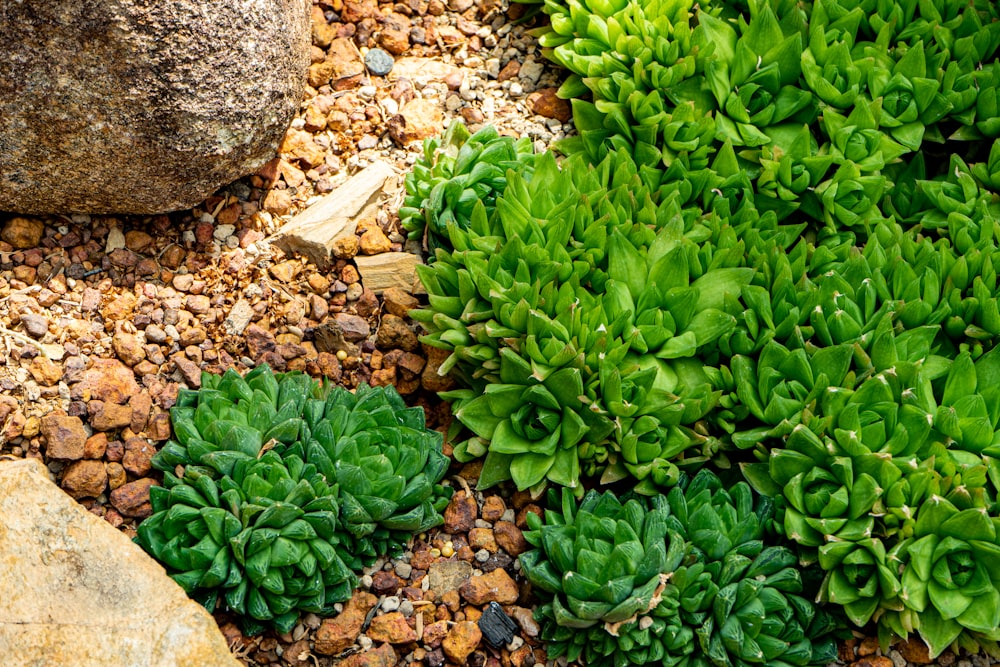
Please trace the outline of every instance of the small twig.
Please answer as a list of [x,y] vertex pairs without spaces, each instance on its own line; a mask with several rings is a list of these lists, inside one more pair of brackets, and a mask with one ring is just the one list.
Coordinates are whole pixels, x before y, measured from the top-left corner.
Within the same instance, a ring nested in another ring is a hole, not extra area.
[[42,287],[39,285],[31,285],[24,288],[17,290],[13,291],[7,295],[0,298],[0,302],[6,301],[13,297],[13,296],[30,292],[39,291]]
[[4,335],[27,344],[34,346],[38,345],[38,342],[25,335],[15,331],[8,329],[4,327],[0,327],[0,335]]

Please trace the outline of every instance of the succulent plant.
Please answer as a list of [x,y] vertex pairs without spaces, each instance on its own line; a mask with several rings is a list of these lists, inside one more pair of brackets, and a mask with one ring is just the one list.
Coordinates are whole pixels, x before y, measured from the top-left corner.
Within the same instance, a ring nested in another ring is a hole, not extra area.
[[274,374],[263,364],[242,377],[231,369],[221,376],[204,373],[200,391],[181,390],[171,415],[175,436],[153,458],[153,465],[164,472],[164,486],[151,489],[152,516],[139,526],[137,542],[164,564],[186,591],[213,610],[218,602],[244,618],[248,630],[259,630],[265,622],[285,632],[293,626],[300,611],[329,612],[333,604],[349,598],[361,568],[382,554],[399,549],[409,536],[440,524],[449,493],[439,483],[448,466],[439,433],[426,429],[422,409],[408,408],[392,388],[361,386],[353,393],[338,387],[323,387],[303,373]]
[[972,647],[981,646],[996,651],[996,643],[1000,638],[997,628],[1000,623],[1000,573],[995,570],[1000,547],[995,520],[982,508],[960,509],[941,496],[931,496],[919,509],[914,536],[896,547],[894,556],[903,562],[900,597],[904,609],[886,615],[885,623],[896,635],[903,636],[914,630],[927,643],[932,659],[954,644]]
[[345,563],[350,549],[338,536],[336,489],[330,487],[314,467],[294,457],[284,462],[273,450],[256,459],[243,460],[234,466],[233,474],[214,481],[211,472],[194,465],[187,466],[181,479],[167,471],[163,487],[152,487],[150,500],[154,514],[137,528],[137,541],[166,567],[169,574],[190,594],[212,611],[218,603],[244,618],[247,631],[259,631],[265,622],[284,632],[291,630],[301,612],[328,613],[334,603],[348,599],[358,579]]
[[400,222],[411,238],[423,242],[432,252],[441,244],[449,248],[447,228],[450,223],[468,229],[473,208],[477,202],[482,202],[491,214],[497,196],[505,191],[507,170],[512,169],[527,178],[532,172],[534,152],[530,139],[501,136],[491,124],[471,135],[462,122],[457,120],[452,122],[443,136],[426,140],[422,156],[405,179],[406,197],[399,212]]
[[[834,657],[833,620],[800,596],[802,585],[792,552],[782,547],[763,545],[764,530],[770,517],[767,502],[754,502],[750,488],[743,482],[726,492],[717,476],[703,470],[684,488],[677,486],[666,496],[620,499],[611,493],[589,492],[578,506],[568,491],[562,493],[561,512],[549,509],[543,522],[536,515],[529,519],[531,529],[525,536],[537,549],[521,556],[522,566],[531,585],[548,601],[535,612],[552,655],[593,665],[657,665],[824,664]],[[550,491],[550,505],[557,506],[558,496]]]

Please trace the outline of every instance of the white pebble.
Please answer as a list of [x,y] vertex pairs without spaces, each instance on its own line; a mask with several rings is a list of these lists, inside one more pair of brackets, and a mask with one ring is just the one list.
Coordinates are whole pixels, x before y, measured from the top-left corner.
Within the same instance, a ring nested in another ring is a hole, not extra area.
[[414,607],[413,603],[409,600],[403,600],[400,604],[398,611],[406,617],[410,617],[414,612]]
[[501,521],[514,522],[516,518],[516,514],[514,510],[509,508],[510,509],[505,510],[501,517]]
[[357,642],[363,650],[367,650],[371,648],[373,642],[370,638],[365,635],[358,636]]
[[384,611],[389,612],[395,611],[399,609],[401,604],[401,599],[397,596],[387,596],[383,601],[381,606]]
[[516,635],[512,638],[511,642],[506,645],[507,650],[512,652],[515,651],[523,645],[524,641],[522,637]]
[[372,586],[373,582],[373,578],[370,574],[366,574],[362,576],[360,583],[362,587],[368,589]]
[[475,559],[477,562],[484,563],[489,559],[490,555],[489,551],[484,548],[475,553]]

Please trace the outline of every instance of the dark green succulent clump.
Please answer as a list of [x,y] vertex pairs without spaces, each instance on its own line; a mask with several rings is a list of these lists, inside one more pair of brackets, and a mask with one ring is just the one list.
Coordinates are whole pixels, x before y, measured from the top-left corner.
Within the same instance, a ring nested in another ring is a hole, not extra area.
[[440,434],[426,428],[422,409],[408,408],[392,388],[360,386],[354,393],[338,387],[324,387],[301,372],[274,375],[265,364],[242,377],[231,369],[222,376],[203,374],[200,391],[181,390],[171,414],[175,437],[154,456],[153,465],[164,472],[164,486],[151,489],[152,516],[138,527],[138,542],[166,567],[171,576],[211,611],[219,604],[243,617],[249,630],[267,623],[285,632],[293,626],[300,612],[330,613],[334,603],[348,599],[357,581],[356,573],[379,555],[399,550],[411,535],[439,525],[450,493],[439,484],[448,467]]
[[[824,665],[835,659],[834,621],[805,598],[794,554],[784,547],[764,546],[764,531],[770,519],[770,502],[754,499],[750,488],[742,482],[727,492],[716,475],[703,470],[689,483],[675,487],[668,495],[622,499],[609,492],[590,491],[578,505],[568,490],[562,492],[561,511],[547,510],[544,521],[531,514],[527,540],[537,548],[520,557],[525,574],[545,603],[536,611],[551,656],[565,655],[569,660],[595,666],[692,665]],[[553,490],[549,498],[551,506],[560,506]]]

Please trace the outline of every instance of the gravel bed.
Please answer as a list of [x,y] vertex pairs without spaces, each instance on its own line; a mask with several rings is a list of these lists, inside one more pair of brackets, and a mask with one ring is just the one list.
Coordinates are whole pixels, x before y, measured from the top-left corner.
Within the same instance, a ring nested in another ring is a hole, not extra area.
[[[572,131],[568,104],[554,97],[562,75],[546,62],[522,17],[526,7],[501,0],[409,0],[397,3],[324,1],[313,6],[313,59],[308,90],[277,159],[188,211],[156,216],[0,217],[0,455],[43,458],[64,489],[91,511],[131,536],[148,509],[149,486],[160,483],[149,458],[170,435],[168,411],[181,387],[198,387],[202,370],[247,369],[265,361],[277,370],[302,370],[346,386],[392,383],[410,404],[426,407],[431,428],[447,429],[451,415],[435,394],[450,385],[436,373],[443,356],[419,343],[417,325],[402,317],[414,298],[395,289],[379,296],[363,285],[350,253],[325,272],[297,256],[286,256],[267,240],[285,221],[368,164],[386,160],[402,176],[420,155],[420,141],[459,117],[474,129],[491,122],[504,134],[530,137],[540,150]],[[394,665],[524,667],[549,663],[538,636],[530,592],[519,573],[526,513],[542,511],[527,495],[506,489],[474,492],[479,464],[454,465],[448,482],[457,488],[443,527],[416,537],[405,552],[368,569],[356,594],[330,619],[307,614],[289,634],[245,637],[233,619],[220,612],[216,618],[233,651],[247,665]],[[870,636],[844,642],[839,665],[890,667],[931,664],[970,667],[995,664],[983,656],[942,655],[932,664],[916,641],[896,647],[883,657]],[[355,253],[372,254],[409,250],[390,201],[359,233]],[[477,622],[494,601],[517,623],[512,642],[495,648],[480,638]],[[315,333],[333,321],[346,333],[339,348]],[[48,447],[48,437],[57,434],[72,447]],[[400,193],[401,179],[388,187]]]

